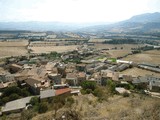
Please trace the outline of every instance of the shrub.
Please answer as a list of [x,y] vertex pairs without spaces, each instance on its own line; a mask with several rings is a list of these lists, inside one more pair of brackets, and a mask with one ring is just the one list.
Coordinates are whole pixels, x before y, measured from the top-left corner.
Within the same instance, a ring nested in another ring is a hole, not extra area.
[[37,97],[32,97],[30,101],[31,104],[33,105],[37,105],[39,102],[39,98]]
[[86,89],[86,94],[88,94],[92,93],[92,90],[90,89]]
[[39,104],[39,111],[37,112],[41,113],[45,113],[48,109],[48,103],[47,102],[43,102]]
[[75,101],[74,100],[71,96],[66,99],[67,103],[67,104],[70,108],[72,105],[72,103],[73,105]]
[[123,97],[129,97],[129,93],[128,92],[124,92],[123,95]]
[[18,94],[14,93],[10,95],[9,98],[10,101],[18,99],[20,96]]
[[9,102],[9,97],[3,97],[2,99],[3,103]]
[[21,89],[19,87],[13,86],[12,87],[8,87],[8,88],[4,90],[3,96],[9,96],[14,93],[19,94],[17,95],[21,95]]
[[81,91],[81,95],[82,93],[83,95],[87,93],[86,92],[84,89],[79,90]]
[[33,111],[27,110],[23,110],[21,114],[21,116],[20,120],[31,120],[33,116],[34,116]]
[[103,92],[100,88],[96,88],[93,93],[93,95],[99,98],[101,98],[103,96]]
[[84,90],[88,89],[92,89],[90,90],[94,91],[96,87],[96,83],[94,82],[87,81],[83,81],[81,85]]
[[75,102],[73,98],[71,96],[67,98],[67,102],[68,102],[72,104]]
[[107,82],[107,86],[112,94],[113,92],[114,94],[115,90],[116,84],[111,80],[108,80]]

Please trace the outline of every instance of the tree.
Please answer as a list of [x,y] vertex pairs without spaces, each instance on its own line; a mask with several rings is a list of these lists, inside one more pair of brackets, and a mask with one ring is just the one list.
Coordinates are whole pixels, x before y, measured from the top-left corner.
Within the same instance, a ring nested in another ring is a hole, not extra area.
[[37,105],[39,102],[39,98],[37,97],[32,97],[30,101],[31,104],[33,105]]
[[113,92],[114,94],[115,90],[116,84],[111,80],[108,80],[107,82],[107,86],[112,94]]
[[13,87],[8,87],[8,88],[4,90],[3,96],[9,96],[14,93],[19,94],[17,95],[21,95],[21,89],[20,88],[16,86],[11,86]]
[[26,88],[25,88],[21,90],[21,95],[24,97],[26,97],[30,95],[30,94],[27,90]]
[[9,97],[3,97],[2,99],[3,103],[5,103],[9,101]]
[[96,87],[96,83],[94,82],[87,81],[83,81],[81,85],[84,90],[88,89],[92,89],[90,90],[94,91]]
[[10,95],[9,98],[10,101],[18,99],[20,96],[18,94],[14,93]]

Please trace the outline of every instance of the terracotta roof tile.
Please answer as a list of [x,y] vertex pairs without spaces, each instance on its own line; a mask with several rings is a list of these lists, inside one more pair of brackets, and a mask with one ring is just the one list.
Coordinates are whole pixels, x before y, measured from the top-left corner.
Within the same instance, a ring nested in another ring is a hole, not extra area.
[[70,88],[62,88],[64,89],[60,89],[56,90],[56,95],[61,95],[72,91],[71,90]]

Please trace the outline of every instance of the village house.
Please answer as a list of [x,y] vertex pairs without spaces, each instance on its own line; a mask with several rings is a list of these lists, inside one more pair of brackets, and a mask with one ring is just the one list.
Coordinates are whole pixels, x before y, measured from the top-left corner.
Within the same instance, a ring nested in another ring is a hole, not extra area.
[[70,95],[71,93],[71,89],[67,87],[66,88],[54,89],[49,89],[40,91],[40,101],[41,101],[52,98],[54,99],[55,96],[66,95]]
[[58,66],[58,63],[48,62],[45,66],[45,68],[47,72],[48,73],[52,73],[53,69],[57,64]]
[[77,80],[79,86],[83,81],[87,80],[86,79],[86,73],[84,72],[79,72],[77,75]]
[[15,73],[21,70],[22,70],[22,66],[15,64],[11,64],[9,67],[10,71],[13,73]]
[[102,73],[104,74],[101,73],[101,83],[102,86],[106,86],[107,84],[107,82],[108,78],[106,73]]
[[56,91],[58,89],[69,88],[69,85],[67,84],[57,84],[53,85],[53,87]]
[[7,73],[4,73],[0,74],[0,82],[10,82],[15,81],[15,75],[13,74]]
[[144,89],[148,88],[149,83],[149,79],[148,81],[147,77],[142,77],[140,76],[136,78],[133,78],[132,84],[136,85],[138,88],[146,88]]
[[121,60],[116,60],[117,63],[128,64],[133,64],[133,61],[129,61]]
[[21,66],[24,66],[22,65],[28,64],[29,61],[27,60],[21,60],[23,61],[19,61],[17,64]]
[[24,64],[23,67],[23,69],[27,69],[31,70],[33,68],[32,65],[26,64]]
[[55,90],[56,96],[63,95],[70,95],[71,93],[71,89],[69,88],[61,88],[63,89],[59,89]]
[[121,71],[119,72],[126,70],[128,68],[129,68],[130,65],[128,64],[120,64],[122,65],[118,66],[118,71]]
[[119,73],[118,72],[114,72],[108,69],[106,70],[101,70],[102,80],[102,84],[106,84],[106,80],[110,79],[111,80],[115,81],[119,81]]
[[95,72],[97,72],[103,69],[104,68],[104,64],[103,64],[96,66],[94,69]]
[[123,80],[131,83],[133,80],[134,76],[130,75],[122,75],[122,78]]
[[68,73],[66,76],[66,82],[71,86],[75,86],[79,83],[77,81],[77,77],[76,73]]
[[61,75],[59,74],[50,73],[49,75],[48,73],[48,76],[52,82],[52,83],[57,84],[61,84]]
[[116,65],[114,65],[110,67],[107,69],[113,71],[118,71],[118,66]]
[[73,73],[74,71],[74,69],[68,68],[66,68],[65,71],[66,75],[68,73]]
[[115,90],[119,93],[121,94],[126,93],[130,94],[131,92],[130,91],[125,89],[125,88],[120,87],[116,87]]
[[54,89],[46,89],[48,90],[44,90],[40,91],[40,99],[41,101],[44,100],[51,98],[54,98],[52,97],[56,96],[55,91]]
[[85,72],[86,70],[86,64],[78,64],[77,63],[76,68],[78,71],[82,71]]
[[66,66],[63,64],[59,64],[57,67],[58,73],[62,75],[62,77],[65,77],[66,75],[66,71],[65,73]]
[[112,80],[115,81],[119,81],[119,73],[115,72],[113,72],[112,75]]
[[96,83],[96,84],[101,85],[102,85],[101,76],[100,72],[98,72],[94,73],[91,77],[92,78],[87,81],[97,82]]
[[105,71],[107,72],[107,77],[110,79],[114,81],[119,81],[119,73],[108,70],[109,71]]
[[58,74],[58,70],[57,67],[55,67],[52,69],[52,73],[57,74]]
[[28,97],[27,97],[19,99],[12,101],[6,103],[4,107],[3,106],[1,110],[3,114],[6,113],[4,114],[11,113],[15,112],[14,113],[16,112],[20,112],[26,108],[27,104],[29,104],[30,100],[31,100],[32,96]]
[[49,87],[50,87],[50,82],[47,80],[33,78],[29,78],[25,80],[24,79],[24,83],[26,83],[26,84],[30,89],[33,93],[34,94],[40,94],[40,90],[43,90]]
[[149,75],[150,76],[147,76],[148,81],[149,79],[149,90],[154,91],[160,92],[160,78],[158,77],[153,76]]

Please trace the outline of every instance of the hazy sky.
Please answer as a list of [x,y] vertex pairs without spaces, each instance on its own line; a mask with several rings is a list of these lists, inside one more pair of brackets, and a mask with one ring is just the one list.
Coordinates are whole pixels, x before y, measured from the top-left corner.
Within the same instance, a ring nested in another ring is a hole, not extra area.
[[122,20],[130,18],[131,16],[143,13],[151,12],[160,12],[160,0],[0,0],[0,21],[52,21],[73,22],[113,22]]

